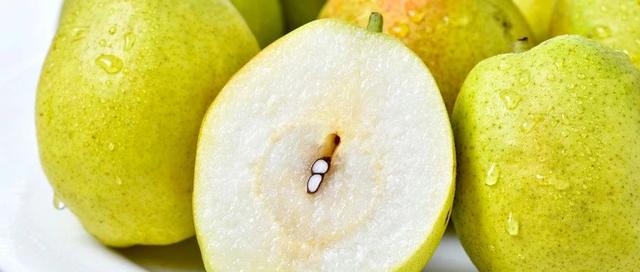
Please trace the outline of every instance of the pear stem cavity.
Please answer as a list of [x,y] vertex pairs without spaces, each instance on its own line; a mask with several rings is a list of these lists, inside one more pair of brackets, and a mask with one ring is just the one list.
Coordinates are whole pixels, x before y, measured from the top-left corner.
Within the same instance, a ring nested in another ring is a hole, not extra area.
[[529,38],[527,37],[523,37],[514,42],[513,45],[513,52],[516,53],[522,53],[527,51],[530,49],[530,45],[528,41]]
[[380,13],[376,12],[372,12],[370,15],[368,23],[367,30],[378,33],[381,33],[383,28],[383,17]]
[[311,174],[307,181],[307,194],[315,194],[319,189],[324,179],[324,175],[328,172],[331,166],[331,159],[336,149],[340,142],[340,137],[336,134],[330,134],[326,139],[324,144],[320,151],[321,158],[315,160],[311,167]]

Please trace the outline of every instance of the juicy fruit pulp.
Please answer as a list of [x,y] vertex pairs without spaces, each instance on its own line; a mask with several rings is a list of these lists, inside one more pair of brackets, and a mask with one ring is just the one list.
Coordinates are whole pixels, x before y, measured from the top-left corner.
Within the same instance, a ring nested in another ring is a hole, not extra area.
[[168,244],[186,238],[194,234],[191,206],[191,197],[197,133],[207,107],[231,75],[258,51],[257,43],[241,17],[227,1],[210,0],[114,1],[65,1],[65,10],[42,72],[36,102],[38,139],[42,165],[56,194],[79,219],[87,230],[107,245],[122,246],[137,244]]
[[640,180],[637,174],[640,164],[640,74],[625,55],[578,36],[561,36],[548,41],[525,53],[502,55],[481,62],[469,75],[463,86],[452,117],[458,152],[458,181],[453,216],[456,230],[467,252],[480,271],[589,271],[596,268],[603,271],[625,271],[640,266]]
[[[220,271],[293,270],[356,271],[401,268],[417,270],[427,262],[445,229],[453,192],[454,164],[453,141],[445,107],[436,85],[423,63],[400,43],[382,34],[370,32],[333,20],[319,20],[302,27],[274,43],[250,62],[228,83],[212,106],[203,123],[197,156],[194,206],[197,234],[207,269]],[[311,166],[326,155],[332,157],[322,183],[316,193],[307,193],[310,176],[314,173],[325,173],[325,165]]]
[[258,40],[261,47],[265,47],[282,35],[284,30],[284,21],[279,0],[231,0],[231,1],[241,14]]
[[523,37],[529,37],[530,42],[534,40],[527,24],[518,10],[510,0],[402,0],[365,0],[361,1],[345,0],[329,0],[322,11],[321,17],[341,18],[361,26],[366,25],[366,18],[370,12],[377,11],[384,15],[385,21],[384,32],[396,36],[421,57],[434,75],[448,109],[452,110],[459,89],[467,74],[476,63],[488,57],[503,53],[511,52],[514,42]]
[[629,56],[636,67],[640,68],[640,1],[636,0],[558,0],[551,24],[551,29],[552,35],[571,34],[578,34],[596,40],[605,45],[624,52]]

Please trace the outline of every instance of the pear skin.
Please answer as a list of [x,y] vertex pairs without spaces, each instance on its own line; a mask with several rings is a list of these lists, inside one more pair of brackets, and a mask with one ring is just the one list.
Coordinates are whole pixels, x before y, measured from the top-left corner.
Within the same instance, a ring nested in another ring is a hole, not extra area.
[[36,125],[41,163],[58,199],[76,215],[86,229],[104,244],[115,246],[170,244],[192,236],[194,232],[191,203],[196,142],[201,122],[208,106],[233,73],[259,51],[257,42],[239,14],[228,1],[212,0],[162,0],[125,1],[65,0],[65,9],[42,71],[36,98]]
[[524,53],[500,55],[483,61],[472,70],[463,86],[452,116],[458,161],[458,176],[453,216],[456,231],[466,251],[480,271],[626,271],[640,267],[640,182],[637,172],[640,161],[640,73],[623,53],[614,51],[588,39],[575,35],[555,37]]

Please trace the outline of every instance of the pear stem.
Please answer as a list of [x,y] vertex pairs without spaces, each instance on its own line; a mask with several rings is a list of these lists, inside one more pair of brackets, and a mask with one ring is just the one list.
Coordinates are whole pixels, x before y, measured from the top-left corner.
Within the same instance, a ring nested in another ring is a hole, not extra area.
[[383,17],[380,13],[376,12],[372,12],[369,18],[367,29],[368,30],[374,32],[381,33],[383,28]]
[[524,37],[519,39],[513,44],[513,52],[516,53],[520,53],[528,51],[530,49],[530,45],[528,41],[528,37]]

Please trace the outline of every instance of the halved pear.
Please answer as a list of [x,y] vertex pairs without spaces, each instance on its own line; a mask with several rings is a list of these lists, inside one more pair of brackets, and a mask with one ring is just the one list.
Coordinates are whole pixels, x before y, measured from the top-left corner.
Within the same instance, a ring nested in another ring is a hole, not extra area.
[[318,20],[304,26],[269,46],[232,78],[212,105],[203,123],[197,154],[194,206],[197,235],[207,269],[211,271],[310,270],[333,271],[360,271],[401,269],[418,270],[426,264],[446,228],[454,187],[454,146],[447,112],[435,81],[419,58],[400,42],[383,34],[368,31],[333,20]]

